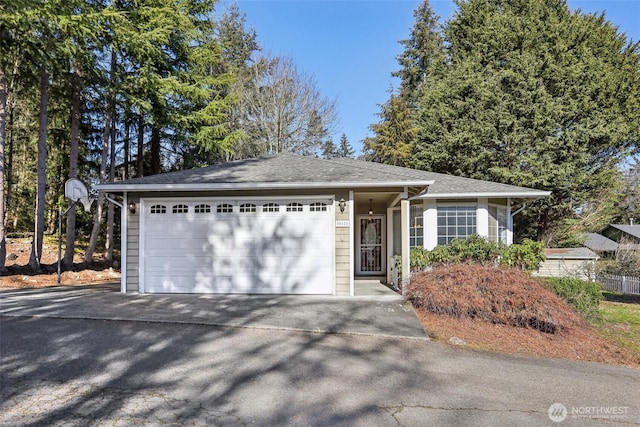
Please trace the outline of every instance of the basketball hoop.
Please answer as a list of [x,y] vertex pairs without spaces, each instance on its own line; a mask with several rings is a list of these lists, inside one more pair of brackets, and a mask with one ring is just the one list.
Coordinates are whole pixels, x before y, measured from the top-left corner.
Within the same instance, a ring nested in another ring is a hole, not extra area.
[[93,200],[89,198],[87,189],[85,185],[79,180],[75,178],[71,178],[65,182],[65,197],[75,203],[79,201],[83,204],[85,212],[90,212],[90,210]]

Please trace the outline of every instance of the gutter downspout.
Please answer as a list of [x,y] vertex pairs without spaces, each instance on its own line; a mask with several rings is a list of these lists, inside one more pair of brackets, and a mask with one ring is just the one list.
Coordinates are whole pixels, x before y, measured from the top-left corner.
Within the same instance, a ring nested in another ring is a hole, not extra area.
[[511,214],[512,221],[515,216],[526,208],[526,203],[521,206],[521,207]]
[[121,293],[126,293],[126,266],[125,262],[126,258],[126,246],[127,226],[126,228],[127,220],[127,210],[123,207],[127,206],[127,194],[125,191],[123,194],[123,202],[121,203],[117,201],[110,197],[108,193],[105,193],[105,198],[110,202],[119,207],[121,211],[121,255],[120,259],[121,279]]

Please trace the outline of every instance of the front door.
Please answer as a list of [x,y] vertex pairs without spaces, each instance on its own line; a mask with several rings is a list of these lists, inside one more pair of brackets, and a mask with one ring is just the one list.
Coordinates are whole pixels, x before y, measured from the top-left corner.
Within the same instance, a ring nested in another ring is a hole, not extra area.
[[357,250],[357,256],[356,275],[383,275],[386,273],[385,256],[385,215],[363,215],[358,217],[358,226],[356,230]]

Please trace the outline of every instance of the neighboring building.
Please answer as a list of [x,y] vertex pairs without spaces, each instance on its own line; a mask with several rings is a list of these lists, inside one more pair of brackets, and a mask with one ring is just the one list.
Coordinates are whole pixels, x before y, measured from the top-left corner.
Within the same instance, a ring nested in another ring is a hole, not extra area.
[[248,159],[205,167],[97,185],[99,191],[122,197],[122,291],[173,293],[238,293],[354,295],[355,277],[370,276],[391,279],[390,258],[394,255],[402,255],[402,272],[409,272],[409,248],[421,246],[427,249],[476,233],[493,241],[511,244],[513,240],[513,215],[525,202],[547,196],[549,192],[345,158],[328,160],[284,154],[254,159]]
[[545,249],[546,260],[540,266],[539,270],[533,275],[545,277],[567,277],[578,278],[584,280],[595,280],[596,267],[595,262],[599,259],[598,255],[585,246],[581,248],[563,248]]
[[611,224],[603,230],[600,234],[620,244],[621,243],[640,244],[640,225]]
[[601,257],[609,258],[614,257],[616,252],[618,248],[618,244],[617,242],[597,233],[585,233],[585,239],[584,246],[588,248],[597,254]]
[[601,234],[617,243],[616,251],[623,252],[635,252],[640,251],[640,225],[611,224],[602,231]]

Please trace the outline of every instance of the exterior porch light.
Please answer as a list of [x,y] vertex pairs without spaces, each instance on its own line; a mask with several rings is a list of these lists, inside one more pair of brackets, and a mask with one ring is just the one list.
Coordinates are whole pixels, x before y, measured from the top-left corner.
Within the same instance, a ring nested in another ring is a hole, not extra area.
[[368,212],[368,214],[371,218],[373,216],[374,212],[372,208],[372,199],[370,199],[370,204]]
[[340,212],[343,213],[344,213],[346,205],[346,201],[345,201],[344,197],[341,197],[340,201],[339,199],[339,204]]
[[136,212],[136,206],[135,202],[131,201],[128,205],[129,212],[132,214],[135,214]]

